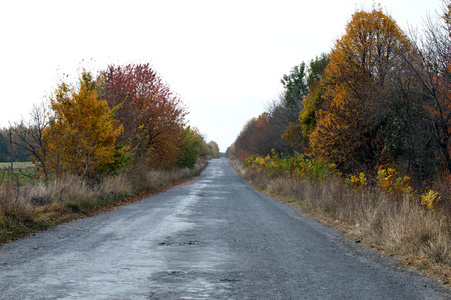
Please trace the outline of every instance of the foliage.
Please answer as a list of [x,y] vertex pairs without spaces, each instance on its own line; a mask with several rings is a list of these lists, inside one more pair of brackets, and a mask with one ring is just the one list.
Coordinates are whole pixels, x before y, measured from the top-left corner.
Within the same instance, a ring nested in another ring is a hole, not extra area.
[[234,156],[243,161],[250,155],[258,155],[265,156],[272,153],[271,152],[273,148],[277,153],[283,153],[290,154],[299,149],[298,147],[282,137],[287,130],[287,126],[289,126],[289,112],[284,104],[283,98],[269,103],[266,111],[257,117],[250,120],[247,123],[243,128],[236,140],[228,152],[230,156]]
[[360,172],[358,176],[352,175],[349,178],[346,182],[346,183],[350,184],[351,183],[358,189],[363,190],[368,183],[367,177],[366,177],[365,173],[361,172]]
[[[15,124],[11,129],[13,138],[11,150],[4,139],[0,139],[0,154],[4,153],[16,159],[31,159],[36,164],[46,184],[53,178],[60,179],[67,175],[77,175],[91,182],[101,180],[104,175],[114,174],[123,169],[130,171],[142,166],[158,169],[172,169],[176,167],[193,166],[199,157],[213,154],[198,131],[189,129],[185,124],[186,109],[182,102],[147,64],[121,67],[110,66],[107,70],[102,71],[96,79],[88,72],[81,73],[78,86],[61,83],[50,100],[50,105],[44,103],[34,106],[30,114],[31,120]],[[0,138],[9,135],[9,130],[0,130]]]
[[323,87],[322,82],[324,78],[324,72],[329,62],[328,55],[323,54],[310,62],[308,73],[307,81],[309,92],[307,96],[303,100],[303,109],[299,113],[299,117],[298,117],[304,139],[308,139],[308,138],[314,129],[316,125],[316,110],[320,107],[323,91]]
[[134,162],[138,164],[145,161],[149,166],[167,169],[173,168],[177,164],[178,152],[182,138],[182,132],[187,112],[180,98],[172,92],[153,69],[147,64],[137,64],[139,65],[115,66],[110,66],[99,74],[101,79],[104,83],[101,98],[106,100],[111,108],[117,107],[117,117],[125,129],[121,138],[122,143],[129,146],[134,156]]
[[[383,239],[389,249],[395,245],[408,251],[415,249],[417,258],[425,255],[438,262],[446,261],[449,271],[449,218],[451,214],[451,92],[451,20],[451,2],[446,0],[442,17],[438,22],[429,21],[419,43],[413,33],[408,37],[390,16],[377,9],[367,12],[358,10],[347,25],[345,34],[337,40],[331,52],[313,60],[307,69],[303,62],[282,79],[284,90],[281,108],[289,112],[284,120],[283,138],[290,142],[290,150],[270,152],[266,149],[280,147],[280,142],[274,139],[265,138],[264,133],[270,131],[271,110],[249,121],[227,153],[245,163],[241,173],[258,187],[289,198],[290,203],[298,198],[299,205],[309,202],[309,207],[343,223],[351,222],[350,227],[365,230],[378,243]],[[302,151],[295,152],[293,147],[298,145],[300,140]],[[298,120],[290,117],[297,107]]]
[[308,92],[308,87],[306,79],[306,64],[303,62],[298,66],[293,67],[289,74],[285,74],[281,80],[284,88],[282,105],[287,113],[286,116],[287,125],[285,130],[282,135],[282,138],[290,142],[293,147],[300,144],[302,135],[300,130],[301,128],[299,124],[298,117],[299,111],[303,109],[303,100]]
[[[9,170],[0,171],[0,241],[4,241],[81,216],[90,215],[101,208],[105,209],[122,199],[144,193],[159,191],[179,181],[198,174],[207,165],[207,157],[219,154],[218,144],[212,140],[208,145],[198,130],[185,125],[186,109],[180,100],[148,65],[131,65],[124,67],[111,67],[95,79],[90,72],[82,71],[77,86],[61,83],[50,98],[50,105],[43,103],[33,107],[30,121],[17,123],[9,129],[0,130],[0,157],[17,160],[31,158],[36,168],[21,170],[15,169],[13,182]],[[12,148],[7,144],[10,132],[12,137]]]
[[392,70],[399,67],[400,60],[398,53],[409,51],[410,44],[405,34],[399,29],[394,20],[384,14],[379,10],[375,10],[369,13],[362,11],[356,12],[347,26],[345,35],[337,41],[329,57],[330,61],[325,71],[324,88],[321,105],[316,115],[316,126],[310,136],[310,144],[314,156],[323,161],[336,163],[342,170],[348,170],[364,165],[374,168],[380,163],[379,157],[384,145],[384,137],[381,130],[385,120],[385,94],[391,86]]
[[[356,11],[347,25],[345,34],[337,40],[329,55],[324,54],[311,61],[308,67],[303,63],[295,68],[281,80],[285,91],[281,102],[247,123],[227,153],[232,156],[265,170],[269,162],[261,159],[254,161],[255,157],[264,158],[271,157],[270,149],[275,149],[275,153],[294,157],[294,151],[302,153],[312,161],[335,165],[337,170],[346,174],[350,184],[362,188],[378,186],[382,190],[398,199],[417,190],[427,190],[434,186],[434,180],[451,175],[451,81],[450,54],[450,3],[446,1],[443,16],[438,23],[428,22],[421,44],[417,42],[414,35],[408,37],[390,16],[377,9],[370,11]],[[281,136],[290,143],[287,148],[273,135],[275,124],[280,124]],[[440,188],[441,203],[448,200],[446,188]],[[297,121],[291,118],[295,101],[298,107]],[[276,117],[275,111],[287,112]]]
[[314,59],[310,61],[306,80],[309,91],[320,81],[324,78],[324,71],[329,63],[329,58],[327,54],[323,53],[322,54],[318,56]]
[[187,126],[183,131],[182,136],[182,140],[179,152],[179,155],[177,165],[179,167],[184,167],[193,168],[197,160],[201,156],[205,156],[211,153],[211,151],[208,147],[203,137],[196,128],[191,130],[191,126]]
[[308,91],[305,76],[305,63],[303,62],[298,66],[293,67],[289,74],[285,74],[281,80],[285,90],[284,93],[284,100],[285,104],[288,108],[295,109],[299,111],[302,100]]
[[420,200],[421,204],[425,205],[428,209],[435,209],[437,205],[437,204],[440,200],[440,196],[439,195],[436,191],[430,190],[420,196]]
[[308,159],[302,154],[295,152],[293,156],[285,156],[282,154],[278,155],[273,150],[272,156],[268,155],[264,157],[252,155],[246,160],[244,165],[249,168],[252,168],[258,171],[262,171],[265,170],[269,172],[270,176],[289,176],[299,180],[307,178],[312,178],[318,180],[324,179],[330,177],[334,174],[334,166],[321,163],[315,160]]
[[214,158],[219,158],[220,154],[219,149],[219,147],[217,143],[213,141],[211,141],[208,143],[208,147],[209,147],[211,152],[211,156]]
[[394,196],[398,199],[400,199],[406,194],[413,194],[413,189],[410,185],[410,177],[406,176],[399,176],[397,171],[391,167],[386,169],[380,169],[377,173],[377,179],[378,187],[383,191],[388,192]]
[[121,167],[124,162],[124,147],[119,147],[115,141],[122,131],[122,126],[118,124],[114,117],[114,110],[110,110],[106,101],[98,99],[98,91],[101,87],[101,83],[94,81],[90,73],[82,72],[78,89],[71,88],[65,83],[60,84],[51,100],[51,107],[53,114],[50,119],[48,127],[44,129],[43,137],[46,147],[46,159],[48,167],[56,174],[57,178],[69,174],[76,174],[84,178],[92,179],[101,174],[107,174]]
[[372,185],[373,179],[369,179],[365,173],[360,172],[358,176],[352,174],[345,182],[349,185],[360,191],[364,191],[368,188],[372,188],[377,187],[377,190],[387,193],[391,198],[391,199],[399,201],[406,198],[406,196],[412,199],[418,199],[418,203],[421,203],[426,209],[434,210],[442,206],[442,200],[439,193],[431,189],[421,194],[411,186],[411,178],[408,176],[401,176],[396,169],[390,168],[378,170],[375,180],[376,185]]

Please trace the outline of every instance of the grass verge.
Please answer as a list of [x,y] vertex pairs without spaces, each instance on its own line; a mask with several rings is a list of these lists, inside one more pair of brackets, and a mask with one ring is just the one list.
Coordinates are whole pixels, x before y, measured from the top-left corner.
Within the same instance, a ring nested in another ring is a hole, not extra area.
[[266,193],[299,209],[309,215],[340,230],[349,238],[362,243],[383,253],[398,258],[397,267],[410,267],[439,280],[445,285],[450,285],[451,267],[451,224],[449,216],[440,212],[426,209],[415,200],[406,196],[401,199],[395,199],[388,194],[376,189],[366,189],[358,190],[346,185],[343,179],[336,177],[323,180],[306,179],[298,181],[288,177],[280,177],[271,178],[266,172],[247,169],[236,160],[233,164],[238,174],[259,190]]
[[76,177],[70,177],[46,184],[41,182],[29,183],[21,186],[10,182],[4,182],[0,184],[0,244],[20,238],[30,234],[62,223],[108,211],[115,207],[138,201],[149,196],[166,190],[172,187],[186,182],[199,174],[208,164],[208,160],[199,160],[193,169],[181,169],[170,171],[146,171],[140,170],[132,175],[122,174],[107,178],[102,182],[94,187],[86,185],[83,181]]

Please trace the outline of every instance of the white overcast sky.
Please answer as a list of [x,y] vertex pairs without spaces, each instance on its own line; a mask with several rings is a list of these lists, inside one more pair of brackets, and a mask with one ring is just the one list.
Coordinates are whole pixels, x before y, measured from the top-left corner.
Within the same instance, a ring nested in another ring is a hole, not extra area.
[[[280,79],[302,61],[308,62],[323,52],[328,53],[335,40],[341,36],[353,13],[362,8],[368,10],[373,7],[373,1],[361,0],[297,0],[251,1],[247,0],[207,1],[186,0],[136,1],[99,1],[95,0],[21,1],[0,0],[0,126],[5,127],[10,123],[28,116],[33,104],[47,99],[57,86],[63,73],[69,74],[76,78],[81,67],[94,71],[105,68],[109,64],[149,63],[181,98],[189,108],[188,123],[196,127],[210,140],[217,141],[222,152],[231,145],[247,121],[263,112],[268,102],[278,97],[282,90]],[[421,27],[428,14],[433,15],[441,9],[441,0],[378,0],[385,12],[391,15],[403,29],[407,30],[407,24]]]

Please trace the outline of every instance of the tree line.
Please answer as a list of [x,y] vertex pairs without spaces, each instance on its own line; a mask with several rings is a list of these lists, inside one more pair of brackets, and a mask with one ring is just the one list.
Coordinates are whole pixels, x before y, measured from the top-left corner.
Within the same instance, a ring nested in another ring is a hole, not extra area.
[[20,147],[16,147],[17,139],[15,132],[12,128],[0,128],[0,162],[11,162],[9,161],[18,162],[23,162],[30,161],[30,157],[28,152],[24,148]]
[[45,180],[56,179],[69,175],[76,175],[88,181],[97,181],[104,176],[116,173],[123,170],[134,171],[144,168],[170,170],[176,168],[192,168],[199,157],[219,157],[219,149],[214,141],[207,143],[199,130],[188,125],[186,119],[188,111],[180,97],[172,92],[169,87],[148,64],[131,64],[123,66],[110,65],[96,76],[86,71],[81,72],[78,83],[74,85],[64,82],[60,83],[47,102],[36,104],[31,111],[29,120],[14,124],[11,128],[0,131],[0,160],[9,160],[11,151],[7,149],[10,129],[12,134],[14,158],[33,160]]
[[443,1],[443,14],[434,18],[429,18],[421,32],[403,32],[394,19],[378,8],[368,11],[356,11],[346,26],[344,35],[337,39],[329,53],[320,55],[307,64],[303,62],[281,78],[284,90],[280,98],[269,104],[265,112],[247,123],[235,141],[227,151],[229,155],[244,161],[252,155],[267,156],[272,150],[279,154],[290,155],[301,153],[307,157],[331,165],[342,174],[357,174],[361,172],[374,176],[383,168],[394,168],[400,173],[410,176],[417,185],[432,181],[439,176],[451,176],[451,18],[451,1]]

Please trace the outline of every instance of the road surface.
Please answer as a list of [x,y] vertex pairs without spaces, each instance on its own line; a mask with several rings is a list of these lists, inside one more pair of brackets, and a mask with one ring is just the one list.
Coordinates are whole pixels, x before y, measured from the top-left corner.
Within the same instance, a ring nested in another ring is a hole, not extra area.
[[254,190],[238,177],[226,159],[213,160],[203,174],[191,182],[174,188],[166,192],[94,217],[74,221],[0,247],[0,299],[410,299],[446,299],[449,294],[436,283],[409,271],[396,269],[392,258],[385,257],[343,238],[338,231],[304,216],[292,208]]

